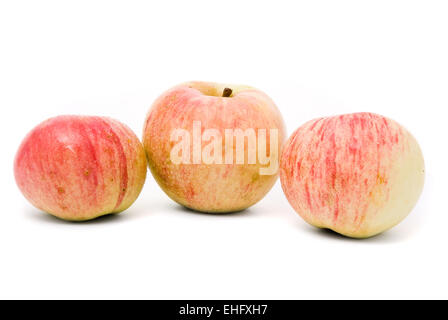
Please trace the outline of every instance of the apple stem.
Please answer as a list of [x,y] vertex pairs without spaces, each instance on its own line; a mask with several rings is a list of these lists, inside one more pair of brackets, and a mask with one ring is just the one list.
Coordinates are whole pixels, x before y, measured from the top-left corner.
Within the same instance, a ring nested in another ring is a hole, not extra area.
[[225,88],[223,91],[222,97],[230,97],[233,91],[231,91],[233,90],[229,88]]

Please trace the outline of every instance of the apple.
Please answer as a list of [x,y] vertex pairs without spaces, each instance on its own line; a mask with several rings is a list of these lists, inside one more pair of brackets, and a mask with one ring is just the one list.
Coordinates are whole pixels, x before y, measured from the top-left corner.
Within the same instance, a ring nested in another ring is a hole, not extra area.
[[105,117],[68,115],[51,118],[38,125],[25,137],[15,157],[14,170],[16,182],[23,195],[37,208],[62,219],[77,221],[88,220],[103,215],[120,212],[128,208],[137,198],[143,186],[146,176],[146,159],[142,145],[134,133],[125,125],[115,120]]
[[355,113],[312,120],[297,129],[286,142],[280,161],[280,177],[283,190],[290,204],[306,222],[317,227],[330,229],[343,235],[356,238],[364,238],[376,235],[396,225],[408,215],[416,203],[422,191],[425,173],[423,155],[416,140],[406,129],[396,122],[383,116],[370,113]]
[[246,86],[195,81],[181,84],[163,93],[153,104],[149,112],[144,126],[143,143],[147,155],[149,167],[155,179],[168,196],[179,204],[197,211],[213,213],[221,213],[239,211],[247,208],[262,199],[271,188],[278,177],[280,150],[286,137],[283,119],[274,102],[262,91]]

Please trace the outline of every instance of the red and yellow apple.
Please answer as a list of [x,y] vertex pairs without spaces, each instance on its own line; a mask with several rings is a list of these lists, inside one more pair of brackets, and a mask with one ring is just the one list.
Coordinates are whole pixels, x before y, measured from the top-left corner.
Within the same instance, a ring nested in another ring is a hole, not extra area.
[[418,144],[412,135],[398,123],[385,117],[370,113],[356,113],[312,120],[308,122],[295,131],[286,143],[281,157],[280,168],[280,177],[283,190],[289,202],[304,220],[317,227],[330,229],[336,232],[350,237],[363,238],[378,234],[396,225],[406,217],[415,205],[422,191],[425,173],[423,156]]
[[102,215],[121,212],[129,207],[137,198],[143,186],[146,175],[146,159],[142,145],[134,133],[125,125],[115,120],[106,117],[86,116],[60,116],[44,121],[32,130],[24,139],[16,155],[14,169],[17,184],[24,196],[37,208],[60,218],[75,221],[88,220]]
[[[278,166],[280,151],[285,139],[285,130],[283,120],[279,111],[272,100],[263,92],[247,86],[201,82],[189,82],[177,86],[163,93],[154,103],[149,112],[144,126],[143,143],[147,156],[150,169],[156,181],[169,197],[183,206],[202,212],[231,212],[245,209],[262,199],[271,188],[278,177]],[[238,132],[246,134],[245,140],[240,144],[236,136]],[[253,143],[253,138],[258,139],[257,143]]]

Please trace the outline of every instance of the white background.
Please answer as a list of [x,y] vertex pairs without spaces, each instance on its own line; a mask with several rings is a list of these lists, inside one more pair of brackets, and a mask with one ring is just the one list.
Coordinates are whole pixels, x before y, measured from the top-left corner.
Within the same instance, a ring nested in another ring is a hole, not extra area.
[[[446,1],[161,1],[11,1],[0,1],[0,88],[1,124],[0,298],[209,298],[297,299],[302,298],[448,298],[448,217],[447,202],[448,30],[448,5]],[[61,114],[86,114],[111,116],[127,124],[140,136],[146,112],[156,97],[170,87],[190,79],[252,85],[269,94],[283,113],[289,134],[303,123],[315,117],[361,111],[371,111],[391,117],[407,127],[421,144],[427,166],[427,179],[421,199],[407,219],[390,231],[368,240],[353,240],[318,230],[306,224],[290,207],[278,183],[262,201],[242,213],[218,216],[184,211],[163,193],[149,174],[142,194],[132,207],[122,214],[84,223],[66,223],[36,210],[22,196],[15,184],[12,167],[15,152],[26,133],[45,118]]]

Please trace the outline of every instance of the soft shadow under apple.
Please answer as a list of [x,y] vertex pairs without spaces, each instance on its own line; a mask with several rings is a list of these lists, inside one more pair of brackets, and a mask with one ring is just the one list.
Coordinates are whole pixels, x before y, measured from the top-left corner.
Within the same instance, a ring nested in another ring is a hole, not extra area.
[[36,209],[31,209],[26,211],[26,215],[35,220],[46,223],[60,224],[83,225],[98,224],[115,223],[123,220],[125,215],[121,214],[110,214],[104,215],[94,219],[85,221],[70,221],[61,219],[54,216],[50,214],[40,211]]
[[326,229],[318,228],[302,224],[300,226],[302,231],[314,234],[316,236],[325,238],[335,241],[333,240],[341,241],[364,244],[364,243],[373,244],[386,244],[402,242],[412,235],[405,232],[400,232],[400,230],[394,230],[392,229],[372,237],[368,238],[352,238],[344,236],[330,229]]
[[174,205],[176,206],[171,206],[170,209],[173,210],[173,209],[178,212],[192,214],[196,215],[200,215],[214,217],[224,217],[222,218],[231,217],[243,217],[252,216],[254,211],[249,208],[237,211],[220,213],[213,212],[207,213],[209,212],[205,212],[197,211],[181,205]]

